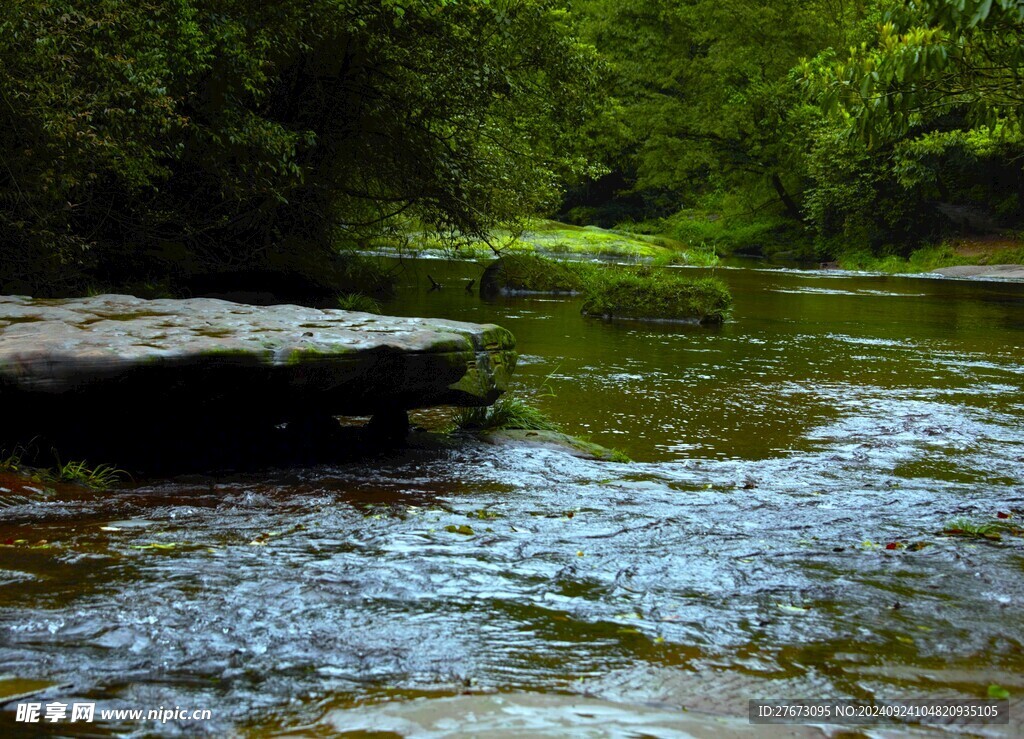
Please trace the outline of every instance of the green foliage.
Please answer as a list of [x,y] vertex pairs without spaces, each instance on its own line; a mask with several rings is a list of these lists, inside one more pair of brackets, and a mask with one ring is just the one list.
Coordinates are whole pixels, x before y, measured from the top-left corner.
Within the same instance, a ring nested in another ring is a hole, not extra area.
[[1000,531],[1003,527],[995,523],[977,523],[965,518],[958,518],[950,521],[943,527],[943,533],[949,535],[970,538],[997,540],[1001,538]]
[[[1024,218],[1024,135],[1020,126],[1024,101],[1024,6],[1015,0],[876,0],[854,3],[728,0],[647,0],[626,4],[600,0],[579,3],[584,32],[609,59],[612,88],[602,117],[584,132],[614,171],[575,192],[567,205],[579,217],[603,217],[614,205],[665,221],[660,231],[689,244],[710,244],[725,252],[771,253],[795,251],[809,257],[813,241],[820,259],[832,259],[852,249],[883,257],[894,250],[905,258],[915,246],[959,233],[990,233],[1002,228],[1019,228]],[[725,197],[745,205],[726,209],[707,202]]]
[[[691,246],[690,251],[698,254],[719,251],[728,254],[760,254],[769,255],[781,252],[797,252],[802,254],[808,250],[809,236],[803,224],[781,215],[761,214],[746,215],[739,213],[730,214],[710,213],[702,210],[685,209],[661,222],[661,228],[671,237]],[[715,266],[716,260],[707,259],[702,266]],[[690,261],[691,264],[700,265],[700,261]]]
[[5,450],[0,450],[0,470],[17,473],[21,467],[24,450],[20,447],[16,447],[9,453]]
[[[511,292],[565,293],[571,294],[584,292],[587,284],[604,268],[592,263],[555,260],[528,252],[511,252],[503,255],[498,263],[492,266],[492,273],[485,276],[481,289],[487,291],[496,288]],[[491,279],[496,280],[494,285],[488,284]]]
[[11,0],[0,20],[0,147],[0,242],[4,251],[0,280],[10,290],[63,293],[82,285],[84,273],[102,284],[233,269],[267,268],[290,255],[330,251],[416,220],[440,232],[477,235],[555,202],[558,182],[585,169],[572,135],[591,110],[599,74],[591,50],[574,38],[568,16],[553,0],[315,0],[252,4],[238,0],[190,0],[153,4],[103,0]]
[[363,312],[377,314],[381,314],[381,307],[379,303],[368,296],[356,293],[340,294],[337,299],[337,307],[342,310]]
[[103,464],[91,469],[85,461],[73,461],[61,463],[55,452],[56,466],[51,470],[37,468],[25,464],[24,459],[29,450],[18,445],[10,453],[0,449],[0,470],[31,476],[33,479],[48,480],[55,479],[59,481],[84,485],[99,490],[107,489],[129,475],[126,472],[111,465]]
[[1009,0],[921,0],[908,4],[878,0],[869,12],[871,23],[854,30],[849,54],[828,50],[798,66],[808,97],[820,105],[825,118],[814,131],[808,168],[813,182],[806,205],[824,253],[834,255],[853,249],[870,249],[875,256],[884,256],[890,245],[899,242],[902,256],[918,243],[958,232],[991,232],[1000,227],[1016,227],[1024,214],[1024,170],[1021,165],[1024,143],[1020,124],[1024,103],[1020,80],[1024,71],[1024,6]]
[[712,267],[717,266],[720,261],[715,245],[703,241],[684,251],[667,252],[651,261],[652,266],[679,266]]
[[873,33],[846,59],[834,64],[825,80],[823,103],[829,108],[841,107],[862,139],[870,144],[904,137],[945,113],[961,113],[963,125],[993,128],[1004,120],[1019,128],[1024,110],[1024,89],[1021,85],[1021,75],[1024,70],[1024,5],[1015,0],[919,0],[911,3],[880,3],[881,15]]
[[923,247],[912,252],[906,257],[893,254],[878,256],[867,250],[853,250],[842,253],[838,260],[839,267],[847,270],[904,274],[930,272],[940,268],[973,263],[970,259],[958,254],[949,243]]
[[1007,700],[1010,696],[1010,692],[1005,688],[997,684],[990,684],[987,688],[986,695],[988,699],[997,700]]
[[846,26],[858,17],[858,7],[828,2],[729,0],[644,0],[627,4],[610,0],[588,0],[580,4],[584,32],[610,60],[613,96],[599,122],[589,129],[595,147],[622,176],[626,184],[622,194],[640,196],[650,214],[672,212],[715,190],[767,189],[769,196],[792,220],[800,220],[799,198],[804,185],[803,153],[808,143],[808,129],[819,115],[816,106],[807,103],[791,70],[801,58],[813,56],[831,44],[845,43]]
[[611,456],[609,457],[609,461],[617,463],[627,464],[632,463],[633,460],[621,450],[613,448],[611,451]]
[[110,465],[102,464],[90,469],[85,461],[72,461],[62,464],[58,463],[56,475],[59,480],[83,485],[100,490],[107,489],[121,480],[128,473]]
[[491,406],[459,409],[452,418],[452,428],[467,431],[481,431],[511,429],[552,431],[558,431],[559,427],[542,412],[524,401],[510,396],[504,396]]
[[668,269],[641,268],[630,270],[606,270],[588,284],[582,310],[583,314],[601,317],[676,320],[694,320],[703,323],[721,323],[731,314],[732,297],[724,283],[715,277],[688,278]]

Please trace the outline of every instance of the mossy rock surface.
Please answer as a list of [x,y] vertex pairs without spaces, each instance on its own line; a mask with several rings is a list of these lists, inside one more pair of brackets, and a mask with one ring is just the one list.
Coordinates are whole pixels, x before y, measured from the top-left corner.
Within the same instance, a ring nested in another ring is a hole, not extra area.
[[1,443],[23,442],[36,433],[81,439],[116,430],[126,443],[172,444],[176,434],[192,434],[214,423],[242,429],[256,423],[279,423],[313,416],[368,415],[441,405],[476,406],[492,404],[507,388],[516,360],[514,337],[502,327],[444,320],[385,316],[340,310],[323,310],[292,305],[254,306],[213,299],[147,300],[121,295],[102,295],[84,299],[40,300],[24,297],[0,297],[0,400],[6,416]]
[[609,270],[601,274],[600,278],[588,282],[582,312],[586,315],[612,319],[617,318],[705,323],[721,323],[731,314],[732,296],[723,281],[711,277],[691,278],[681,275],[671,270],[643,268],[632,270]]
[[529,253],[513,252],[504,255],[487,267],[481,279],[480,291],[483,296],[506,295],[552,294],[574,295],[583,293],[589,276],[601,268],[594,264],[566,261],[558,261]]
[[[546,220],[534,220],[516,235],[506,231],[497,230],[489,241],[502,251],[583,258],[600,258],[635,262],[665,259],[685,249],[686,245],[669,238],[604,229],[592,226],[583,227]],[[409,233],[408,249],[414,252],[446,251],[445,243],[427,233]],[[482,241],[469,240],[458,245],[458,252],[470,256],[488,256],[494,253],[491,245]]]
[[488,443],[501,446],[526,446],[550,449],[566,452],[576,457],[601,461],[624,461],[623,455],[619,452],[602,446],[558,431],[513,429],[500,429],[476,433],[477,437]]

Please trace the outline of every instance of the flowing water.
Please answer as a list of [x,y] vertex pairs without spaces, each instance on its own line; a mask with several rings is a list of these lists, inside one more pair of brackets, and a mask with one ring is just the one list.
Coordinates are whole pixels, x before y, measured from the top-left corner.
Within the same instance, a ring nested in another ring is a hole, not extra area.
[[[1024,514],[1024,285],[742,269],[717,270],[736,295],[735,320],[719,328],[590,320],[579,316],[579,300],[536,297],[483,301],[462,288],[481,271],[474,263],[410,262],[387,312],[499,323],[516,334],[521,354],[515,388],[568,430],[627,453],[634,463],[591,462],[550,450],[428,441],[357,464],[226,476],[147,481],[107,494],[63,488],[31,498],[8,494],[0,513],[0,649],[0,672],[68,684],[50,694],[107,708],[211,708],[210,723],[111,721],[88,726],[91,733],[322,735],[366,731],[443,735],[516,729],[520,735],[672,736],[745,730],[749,698],[984,697],[993,683],[1009,690],[1016,717],[1024,689],[1024,541],[1012,529]],[[1004,526],[999,539],[943,535],[954,519]],[[7,712],[0,719],[5,736],[28,731]],[[1020,731],[1015,725],[972,730],[996,735]],[[702,724],[703,711],[733,722]],[[427,273],[446,286],[429,293]],[[66,735],[71,725],[59,724],[43,729]]]

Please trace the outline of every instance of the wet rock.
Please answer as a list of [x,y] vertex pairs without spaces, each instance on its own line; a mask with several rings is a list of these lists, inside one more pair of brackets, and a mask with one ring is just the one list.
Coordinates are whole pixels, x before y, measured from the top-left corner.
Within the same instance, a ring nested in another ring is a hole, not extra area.
[[528,446],[563,451],[580,458],[604,461],[630,461],[619,452],[585,440],[555,431],[541,430],[501,429],[481,432],[477,436],[488,443],[500,446]]
[[1014,264],[998,264],[994,265],[964,265],[934,269],[931,274],[954,278],[993,279],[1018,280],[1024,280],[1024,265]]
[[279,424],[312,417],[385,414],[393,419],[410,409],[442,405],[475,406],[491,404],[505,390],[515,364],[514,337],[502,327],[431,319],[395,317],[285,305],[258,307],[213,299],[145,300],[116,294],[79,299],[41,300],[22,297],[0,297],[0,400],[5,414],[4,435],[34,433],[86,436],[116,428],[126,435],[158,443],[177,433],[193,433],[212,423],[242,429],[254,423]]

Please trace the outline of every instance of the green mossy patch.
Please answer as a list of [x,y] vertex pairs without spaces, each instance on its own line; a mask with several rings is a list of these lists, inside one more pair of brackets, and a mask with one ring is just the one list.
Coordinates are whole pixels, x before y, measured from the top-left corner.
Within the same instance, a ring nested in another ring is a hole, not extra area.
[[481,281],[481,290],[483,294],[503,293],[508,294],[526,293],[579,294],[584,292],[587,284],[602,267],[591,263],[558,261],[527,252],[517,252],[504,255],[501,259],[489,266]]
[[582,313],[586,315],[608,318],[626,318],[652,320],[692,321],[702,323],[721,323],[731,314],[732,297],[727,287],[721,280],[712,277],[688,278],[669,270],[641,268],[632,270],[610,270],[602,272],[599,278],[588,282]]
[[[507,231],[496,230],[488,242],[466,238],[444,239],[429,233],[410,233],[402,250],[417,252],[448,252],[455,250],[466,256],[479,257],[493,256],[496,248],[502,253],[519,252],[579,257],[596,257],[634,261],[667,261],[686,248],[685,244],[664,236],[632,233],[621,230],[609,230],[591,226],[582,227],[546,220],[534,220],[527,224],[526,228],[518,234]],[[394,244],[383,241],[367,245],[373,248],[394,248]]]

